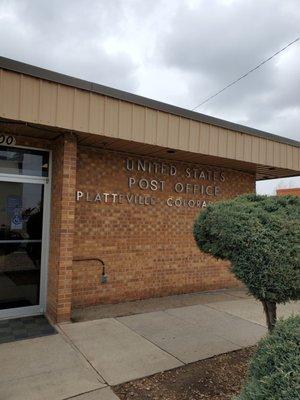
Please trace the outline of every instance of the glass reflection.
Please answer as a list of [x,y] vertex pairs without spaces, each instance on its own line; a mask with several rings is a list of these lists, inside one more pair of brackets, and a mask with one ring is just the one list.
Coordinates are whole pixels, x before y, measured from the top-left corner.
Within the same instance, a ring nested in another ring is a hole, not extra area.
[[42,237],[43,197],[43,185],[39,184],[7,182],[0,182],[0,290],[0,309],[20,307],[39,304],[40,273],[41,263]]
[[15,148],[0,146],[0,173],[11,174],[25,175],[34,176],[41,176],[45,177],[48,176],[49,162],[49,156],[48,152],[41,151],[28,149]]

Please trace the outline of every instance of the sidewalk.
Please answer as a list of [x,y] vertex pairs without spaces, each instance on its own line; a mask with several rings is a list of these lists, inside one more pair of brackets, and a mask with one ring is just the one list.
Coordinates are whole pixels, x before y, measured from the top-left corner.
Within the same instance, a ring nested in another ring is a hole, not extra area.
[[[59,334],[0,345],[0,400],[61,400],[73,398],[77,400],[114,400],[118,399],[109,387],[121,383],[146,376],[219,354],[255,344],[266,332],[264,317],[261,306],[242,291],[229,290],[204,294],[180,295],[162,299],[154,299],[118,305],[97,307],[75,313],[75,318],[83,320],[81,322],[58,325]],[[285,316],[300,312],[300,302],[279,307],[279,315]],[[114,317],[107,318],[108,314]],[[90,318],[96,319],[83,321]]]

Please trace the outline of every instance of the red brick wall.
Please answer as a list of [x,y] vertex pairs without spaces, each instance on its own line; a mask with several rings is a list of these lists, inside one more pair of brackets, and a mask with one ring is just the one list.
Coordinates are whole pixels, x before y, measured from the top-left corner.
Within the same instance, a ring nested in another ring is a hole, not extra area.
[[71,311],[72,283],[73,246],[75,204],[74,194],[76,179],[76,168],[77,146],[75,138],[71,134],[59,137],[53,144],[52,169],[51,222],[50,231],[50,248],[48,272],[48,283],[47,314],[53,321],[58,322],[69,320]]
[[[77,167],[77,190],[90,193],[91,199],[97,192],[120,193],[125,194],[130,192],[128,188],[128,177],[165,180],[165,191],[142,190],[138,188],[131,189],[131,193],[155,196],[156,205],[138,205],[123,203],[88,202],[83,196],[76,204],[74,247],[74,257],[100,257],[107,265],[108,284],[100,284],[101,267],[97,262],[77,262],[73,264],[72,307],[81,307],[95,304],[117,302],[136,299],[237,286],[237,282],[228,269],[229,264],[201,253],[195,245],[192,230],[195,218],[200,209],[192,207],[168,207],[165,202],[170,196],[178,198],[195,199],[195,195],[174,193],[173,186],[177,180],[184,183],[212,185],[212,181],[194,179],[185,177],[185,168],[192,166],[179,162],[164,162],[177,166],[177,176],[170,176],[159,174],[150,174],[139,171],[130,172],[125,170],[125,161],[127,157],[123,154],[79,147]],[[255,190],[255,177],[249,174],[224,169],[225,182],[215,182],[221,192],[219,196],[200,196],[202,200],[211,201],[228,198]],[[219,177],[220,169],[211,167],[197,167],[216,172],[215,177]]]
[[[167,207],[166,202],[168,197],[194,199],[198,197],[190,194],[175,194],[173,188],[175,182],[194,184],[217,185],[220,191],[220,196],[197,196],[203,200],[210,201],[234,196],[255,190],[255,177],[249,174],[224,169],[225,182],[185,178],[185,168],[193,166],[187,163],[166,161],[167,165],[175,165],[177,169],[177,176],[126,171],[125,166],[126,155],[119,153],[79,147],[78,153],[74,135],[68,134],[51,141],[21,137],[17,138],[18,145],[52,149],[52,185],[51,208],[50,247],[48,282],[47,314],[53,321],[64,321],[70,318],[71,307],[81,307],[94,304],[115,302],[181,293],[237,286],[238,282],[228,270],[229,264],[203,254],[196,247],[192,234],[193,223],[200,208],[188,207]],[[94,202],[87,202],[83,199],[75,203],[75,189],[92,194],[107,192],[123,194],[148,195],[155,197],[156,205],[114,204]],[[163,191],[142,190],[137,187],[128,190],[128,177],[164,180],[166,185]],[[73,262],[73,258],[101,257],[107,265],[108,284],[100,284],[101,266],[96,262]],[[221,170],[217,168],[196,166],[201,169],[215,171],[218,179]],[[137,156],[129,158],[137,161]]]
[[276,194],[279,196],[291,195],[296,196],[300,196],[300,188],[287,188],[283,189],[277,189]]

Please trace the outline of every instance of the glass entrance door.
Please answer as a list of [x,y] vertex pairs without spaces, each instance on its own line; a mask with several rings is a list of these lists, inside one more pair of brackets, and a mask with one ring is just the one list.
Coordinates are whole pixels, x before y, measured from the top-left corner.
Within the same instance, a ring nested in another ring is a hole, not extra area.
[[5,148],[0,146],[0,318],[10,318],[43,313],[45,308],[47,268],[49,219],[48,221],[50,195],[48,179],[49,161],[49,153],[42,151],[20,148]]
[[0,310],[5,310],[40,305],[40,300],[41,263],[42,247],[43,217],[44,189],[44,184],[0,181],[0,296]]

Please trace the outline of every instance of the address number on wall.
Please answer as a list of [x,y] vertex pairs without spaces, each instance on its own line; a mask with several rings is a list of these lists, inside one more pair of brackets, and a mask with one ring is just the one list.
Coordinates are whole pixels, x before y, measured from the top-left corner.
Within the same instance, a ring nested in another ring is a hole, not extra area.
[[16,139],[12,136],[10,135],[0,134],[0,145],[9,146],[11,146],[16,144]]

